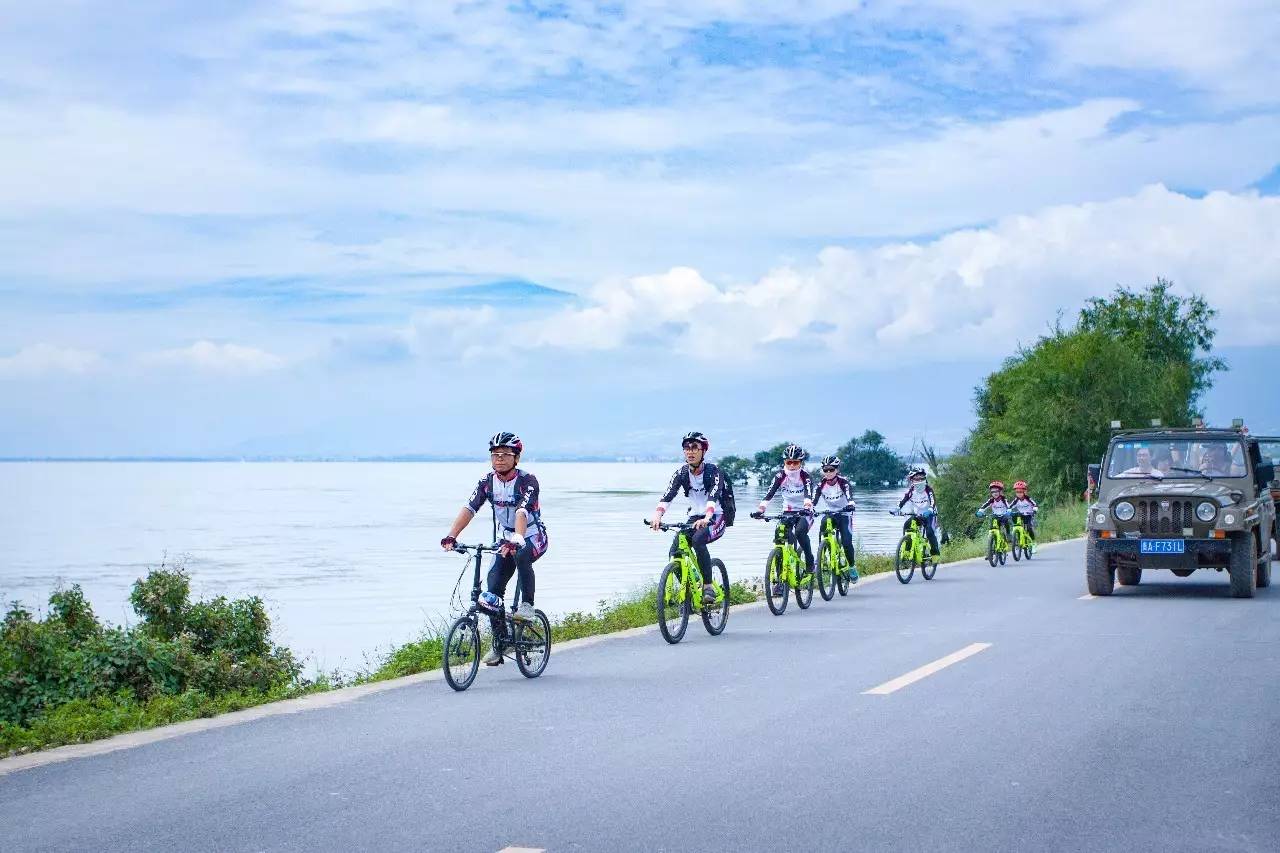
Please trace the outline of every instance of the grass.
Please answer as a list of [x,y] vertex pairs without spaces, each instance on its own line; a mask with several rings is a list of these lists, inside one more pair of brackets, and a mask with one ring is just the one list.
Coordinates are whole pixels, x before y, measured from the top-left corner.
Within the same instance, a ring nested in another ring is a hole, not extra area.
[[[392,650],[375,666],[350,678],[334,673],[263,691],[236,691],[214,696],[195,690],[141,700],[126,691],[67,702],[36,717],[25,726],[0,723],[0,756],[103,738],[117,734],[197,719],[354,684],[387,680],[442,668],[444,625],[429,626],[419,639]],[[562,642],[656,624],[656,589],[642,588],[608,601],[601,601],[595,611],[576,611],[565,615],[552,624],[553,642]],[[1048,508],[1039,519],[1038,542],[1043,543],[1078,537],[1083,532],[1084,504],[1078,502]],[[985,539],[961,539],[944,546],[941,562],[953,562],[985,555]],[[863,577],[893,570],[892,555],[861,552],[858,557],[858,570]],[[734,582],[731,588],[731,604],[745,604],[759,599],[758,582]]]

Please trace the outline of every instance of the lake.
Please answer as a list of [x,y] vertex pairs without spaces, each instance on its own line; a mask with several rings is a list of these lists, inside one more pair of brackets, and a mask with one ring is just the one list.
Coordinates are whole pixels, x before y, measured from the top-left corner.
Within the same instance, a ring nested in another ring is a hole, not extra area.
[[[210,463],[0,462],[0,599],[42,608],[55,585],[80,583],[100,618],[118,624],[137,621],[127,601],[132,583],[163,560],[183,562],[191,575],[193,595],[262,596],[272,613],[276,639],[307,659],[309,669],[350,669],[417,635],[427,623],[445,619],[462,558],[441,551],[438,543],[486,467],[486,463]],[[597,607],[598,603],[657,580],[671,538],[642,527],[676,465],[672,463],[530,463],[525,467],[539,478],[551,549],[538,563],[538,606],[552,615]],[[727,563],[731,579],[760,576],[772,526],[747,518],[758,498],[754,488],[738,486],[739,521],[711,550]],[[901,522],[887,515],[901,491],[859,493],[855,533],[868,550],[889,551],[900,534]],[[490,527],[486,508],[459,539],[466,542],[488,541]],[[678,498],[669,517],[680,518],[683,498]]]

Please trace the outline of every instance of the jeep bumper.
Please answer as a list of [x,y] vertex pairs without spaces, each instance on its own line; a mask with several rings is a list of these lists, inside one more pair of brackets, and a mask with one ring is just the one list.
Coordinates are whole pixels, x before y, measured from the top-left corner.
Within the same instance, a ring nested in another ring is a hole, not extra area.
[[1132,538],[1104,539],[1096,536],[1091,538],[1091,544],[1103,552],[1112,555],[1121,555],[1132,558],[1143,568],[1162,569],[1195,568],[1205,566],[1222,566],[1229,562],[1233,539],[1184,539],[1185,554],[1140,554],[1140,539]]

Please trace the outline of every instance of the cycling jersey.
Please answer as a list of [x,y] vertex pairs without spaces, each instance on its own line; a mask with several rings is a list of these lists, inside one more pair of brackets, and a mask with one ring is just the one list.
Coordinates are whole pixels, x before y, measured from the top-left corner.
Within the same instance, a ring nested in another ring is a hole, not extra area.
[[919,515],[926,509],[936,511],[936,496],[929,483],[911,484],[899,503],[899,510],[910,501],[913,513]]
[[465,506],[476,514],[487,500],[492,506],[495,526],[505,533],[513,533],[516,528],[516,512],[522,509],[527,513],[526,538],[534,542],[535,550],[540,554],[545,549],[546,531],[540,516],[539,485],[534,475],[514,468],[513,476],[505,480],[498,476],[496,472],[488,474],[480,480]]
[[806,470],[800,468],[794,471],[789,471],[785,469],[778,471],[769,489],[762,499],[762,503],[769,503],[777,493],[782,492],[784,511],[798,511],[804,509],[804,501],[813,499],[814,487],[813,479]]
[[719,499],[723,486],[723,477],[718,467],[713,464],[704,462],[700,472],[694,474],[687,463],[674,472],[667,488],[658,505],[664,513],[679,490],[690,500],[689,515],[705,515],[707,505],[713,506],[713,519],[717,520],[723,514]]
[[1000,515],[1007,514],[1010,510],[1010,506],[1004,495],[999,495],[988,499],[985,503],[980,506],[978,510],[984,510],[990,507],[996,515]]
[[852,506],[854,502],[850,481],[838,474],[833,480],[824,479],[817,481],[813,491],[815,510],[836,512]]
[[1028,494],[1023,497],[1019,498],[1016,495],[1009,505],[1013,512],[1023,515],[1030,515],[1035,513],[1038,509],[1038,503]]

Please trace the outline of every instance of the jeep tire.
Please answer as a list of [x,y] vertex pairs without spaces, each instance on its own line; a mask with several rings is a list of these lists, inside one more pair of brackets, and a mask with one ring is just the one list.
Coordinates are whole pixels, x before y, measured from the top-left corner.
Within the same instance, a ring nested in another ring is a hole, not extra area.
[[1140,584],[1142,573],[1141,567],[1122,567],[1116,568],[1116,577],[1120,586],[1135,586]]
[[[1270,586],[1271,579],[1272,559],[1271,553],[1268,547],[1261,556],[1261,560],[1257,563],[1256,576],[1256,588],[1266,588]],[[1265,545],[1269,546],[1269,542]]]
[[1257,558],[1254,535],[1250,532],[1245,532],[1233,538],[1228,569],[1230,580],[1231,595],[1235,598],[1252,598],[1256,587]]
[[1105,596],[1113,594],[1115,580],[1115,570],[1111,567],[1108,555],[1094,542],[1087,543],[1086,565],[1087,586],[1090,594],[1096,596]]

